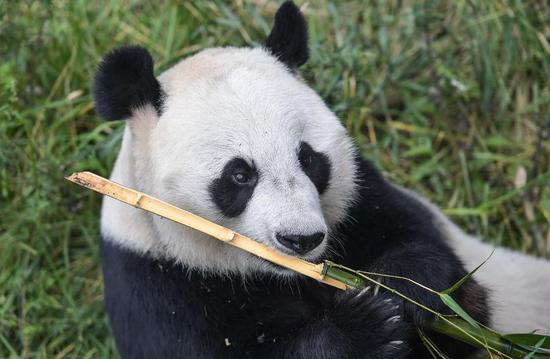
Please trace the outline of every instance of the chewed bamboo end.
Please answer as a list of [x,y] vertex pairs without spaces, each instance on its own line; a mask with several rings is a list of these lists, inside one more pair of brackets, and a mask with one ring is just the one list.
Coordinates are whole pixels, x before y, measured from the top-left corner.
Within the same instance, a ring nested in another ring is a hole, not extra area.
[[325,265],[324,263],[318,263],[313,266],[312,269],[314,272],[319,273],[320,277],[320,281],[321,280],[325,277],[324,269]]
[[86,172],[74,172],[74,173],[64,178],[72,182],[86,187],[90,187],[93,185],[89,177]]
[[104,194],[111,195],[105,192],[105,188],[109,181],[95,174],[90,172],[85,171],[83,172],[76,172],[64,178],[74,183],[93,190]]

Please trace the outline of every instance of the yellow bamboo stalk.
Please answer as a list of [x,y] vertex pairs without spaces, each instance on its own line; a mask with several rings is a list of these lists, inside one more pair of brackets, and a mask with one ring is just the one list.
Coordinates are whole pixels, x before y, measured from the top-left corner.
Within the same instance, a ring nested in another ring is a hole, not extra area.
[[187,226],[209,235],[231,245],[239,248],[283,267],[295,271],[324,283],[343,290],[348,288],[344,283],[334,279],[326,277],[322,274],[323,264],[316,264],[294,257],[283,254],[236,232],[182,209],[143,193],[126,187],[90,172],[77,172],[65,178],[70,181],[138,208],[142,209]]

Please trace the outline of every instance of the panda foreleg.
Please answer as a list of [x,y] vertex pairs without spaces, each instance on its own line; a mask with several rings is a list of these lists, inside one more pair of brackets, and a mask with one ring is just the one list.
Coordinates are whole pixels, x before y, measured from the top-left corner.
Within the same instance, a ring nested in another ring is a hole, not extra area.
[[[434,240],[430,242],[425,238],[395,244],[386,250],[367,270],[378,273],[390,275],[394,278],[381,276],[376,278],[389,287],[438,313],[449,315],[454,314],[450,308],[446,306],[437,294],[409,281],[395,276],[407,278],[435,291],[442,291],[452,286],[467,274],[459,260],[450,249],[442,241]],[[448,353],[465,357],[476,351],[473,347],[429,331],[429,323],[435,319],[435,315],[412,302],[393,294],[392,298],[403,307],[405,320],[416,327],[423,329],[440,347],[444,353],[447,348]],[[486,291],[473,278],[469,278],[463,285],[452,294],[453,299],[476,320],[483,324],[488,324],[488,313]],[[413,344],[413,351],[425,351],[419,337]]]
[[258,344],[253,348],[244,349],[246,356],[268,358],[324,358],[328,359],[353,358],[371,359],[382,358],[405,358],[410,352],[408,344],[410,330],[409,326],[402,320],[401,309],[386,293],[375,297],[357,290],[349,290],[345,292],[337,293],[332,304],[328,308],[309,314],[307,318],[296,319],[298,315],[303,314],[303,306],[297,303],[293,306],[285,305],[284,312],[278,312],[271,322],[263,322],[264,328],[270,328],[277,333],[276,340],[272,340],[271,333],[264,338],[271,343]]

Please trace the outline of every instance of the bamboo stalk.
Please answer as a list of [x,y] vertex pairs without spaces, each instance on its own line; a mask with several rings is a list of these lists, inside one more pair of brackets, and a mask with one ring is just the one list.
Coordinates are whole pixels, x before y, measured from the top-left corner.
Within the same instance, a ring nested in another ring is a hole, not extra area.
[[282,267],[295,271],[324,283],[343,290],[349,288],[346,284],[338,280],[328,277],[323,274],[324,263],[316,264],[294,257],[283,254],[251,239],[222,226],[160,200],[138,191],[126,187],[90,172],[76,172],[65,179],[141,209],[145,210],[187,226],[209,235],[231,245],[268,260]]
[[[65,178],[70,181],[138,208],[145,210],[187,226],[274,263],[312,278],[324,283],[343,290],[350,288],[361,288],[367,286],[367,281],[382,285],[378,281],[358,272],[327,261],[323,263],[316,264],[280,253],[262,244],[222,226],[160,200],[138,191],[126,187],[90,172],[77,172]],[[466,321],[455,319],[451,321],[441,316],[432,323],[431,328],[435,331],[481,348],[489,349],[507,358],[521,358],[533,351],[533,358],[549,358],[545,350],[541,356],[541,351],[532,346],[519,346],[503,339],[502,335],[482,328],[472,328]],[[383,286],[388,290],[402,296],[391,288]],[[422,305],[407,298],[412,302],[422,307]]]

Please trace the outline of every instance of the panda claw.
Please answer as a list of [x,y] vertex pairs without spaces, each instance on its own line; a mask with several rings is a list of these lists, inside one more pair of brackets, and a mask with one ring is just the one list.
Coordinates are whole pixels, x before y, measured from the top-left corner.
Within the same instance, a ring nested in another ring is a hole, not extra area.
[[400,315],[396,315],[394,316],[393,316],[387,319],[386,321],[390,323],[396,323],[400,321],[401,317]]
[[366,294],[370,291],[371,287],[369,286],[366,287],[360,291],[357,295],[357,297],[360,297]]

